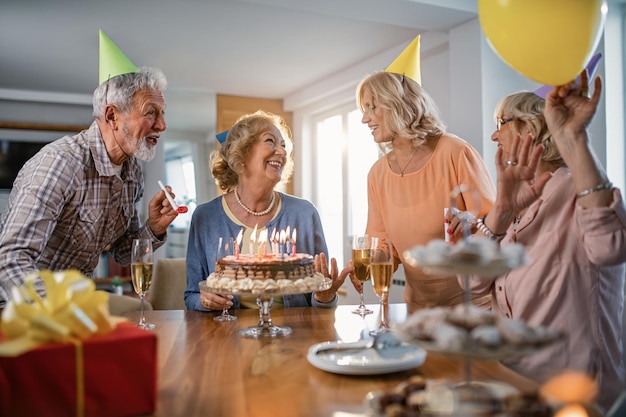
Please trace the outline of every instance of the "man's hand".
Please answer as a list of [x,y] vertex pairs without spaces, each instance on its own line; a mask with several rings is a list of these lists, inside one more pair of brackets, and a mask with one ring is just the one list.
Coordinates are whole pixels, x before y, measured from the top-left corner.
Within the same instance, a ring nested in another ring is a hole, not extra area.
[[[171,205],[166,197],[165,192],[161,190],[153,197],[149,204],[149,217],[147,223],[155,236],[159,238],[163,236],[166,232],[167,228],[177,216],[178,214]],[[176,196],[169,190],[173,198]]]

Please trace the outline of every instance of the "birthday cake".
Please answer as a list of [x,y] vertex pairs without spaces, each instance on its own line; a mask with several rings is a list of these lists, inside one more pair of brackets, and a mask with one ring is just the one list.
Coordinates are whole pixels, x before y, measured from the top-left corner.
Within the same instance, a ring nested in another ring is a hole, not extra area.
[[328,288],[330,280],[315,271],[313,255],[297,253],[293,255],[266,255],[262,256],[247,254],[225,256],[216,262],[216,271],[209,276],[206,281],[207,288],[217,291],[227,291],[233,293],[285,293],[310,292]]

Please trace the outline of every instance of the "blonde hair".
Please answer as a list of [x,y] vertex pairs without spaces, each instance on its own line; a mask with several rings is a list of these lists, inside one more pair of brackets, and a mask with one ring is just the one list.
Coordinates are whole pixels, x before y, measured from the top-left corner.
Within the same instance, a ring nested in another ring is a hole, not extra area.
[[238,183],[239,174],[243,169],[246,160],[250,153],[252,147],[259,135],[274,127],[278,129],[285,143],[286,156],[281,175],[281,183],[287,183],[292,175],[294,167],[293,156],[293,144],[290,130],[283,118],[278,115],[260,110],[240,117],[228,132],[226,139],[219,149],[212,152],[210,159],[211,172],[219,188],[226,192],[232,191]]
[[357,105],[363,112],[367,110],[362,99],[367,92],[371,95],[374,105],[382,108],[385,113],[385,122],[394,137],[399,135],[413,138],[416,146],[423,144],[427,140],[439,137],[445,132],[446,128],[440,117],[439,111],[434,101],[418,83],[411,79],[402,75],[382,71],[378,71],[367,76],[358,84],[356,97]]
[[494,115],[495,119],[513,117],[513,120],[508,123],[513,123],[517,131],[523,134],[527,131],[531,133],[533,137],[533,147],[541,143],[544,148],[540,159],[557,167],[564,167],[566,166],[547,126],[544,115],[545,100],[533,93],[524,91],[511,94],[501,99],[496,108]]

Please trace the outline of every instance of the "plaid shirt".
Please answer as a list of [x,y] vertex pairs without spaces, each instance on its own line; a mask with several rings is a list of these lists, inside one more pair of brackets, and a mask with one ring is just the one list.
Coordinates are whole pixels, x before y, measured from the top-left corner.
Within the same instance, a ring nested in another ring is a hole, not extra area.
[[[0,216],[0,308],[8,301],[11,287],[22,284],[26,275],[33,271],[45,269],[56,271],[77,269],[87,276],[91,276],[103,251],[109,250],[121,265],[129,265],[132,239],[139,237],[151,238],[156,249],[166,241],[157,239],[147,225],[140,226],[139,209],[144,190],[142,169],[136,159],[132,157],[124,162],[120,176],[116,175],[114,168],[107,154],[98,126],[94,121],[89,129],[74,136],[66,136],[47,145],[23,166],[15,181],[5,210]],[[39,279],[37,283],[39,292],[43,293],[43,283]]]

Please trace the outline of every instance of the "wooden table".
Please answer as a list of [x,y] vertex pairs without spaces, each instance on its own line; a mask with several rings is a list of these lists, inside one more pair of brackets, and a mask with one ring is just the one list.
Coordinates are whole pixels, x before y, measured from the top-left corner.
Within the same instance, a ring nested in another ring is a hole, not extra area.
[[[158,348],[158,405],[154,416],[219,417],[309,417],[346,417],[362,415],[364,398],[369,391],[390,389],[418,372],[428,378],[444,378],[454,381],[464,381],[464,362],[428,353],[426,362],[417,369],[393,374],[373,376],[348,376],[329,373],[315,368],[305,359],[310,345],[329,340],[357,341],[364,330],[376,328],[379,319],[378,306],[369,306],[377,313],[366,316],[365,320],[349,312],[356,306],[345,305],[330,309],[310,308],[272,309],[271,314],[274,324],[285,325],[293,328],[293,333],[286,337],[251,339],[241,337],[238,332],[241,328],[258,325],[258,310],[235,310],[231,312],[239,317],[235,322],[215,322],[212,317],[217,314],[194,311],[146,311],[147,321],[157,324]],[[534,383],[509,370],[497,362],[473,362],[472,369],[473,379],[503,381],[526,392],[537,388]],[[407,314],[405,304],[390,305],[390,322],[402,322]],[[138,321],[138,311],[126,314],[131,321]]]

